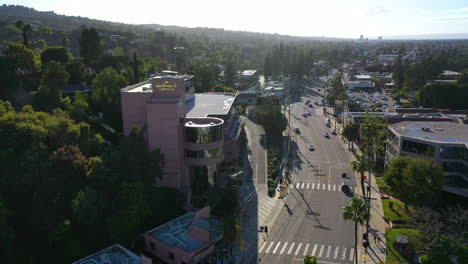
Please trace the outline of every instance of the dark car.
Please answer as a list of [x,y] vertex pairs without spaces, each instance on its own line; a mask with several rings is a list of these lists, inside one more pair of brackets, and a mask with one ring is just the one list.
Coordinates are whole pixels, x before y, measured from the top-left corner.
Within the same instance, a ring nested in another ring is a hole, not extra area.
[[350,186],[346,184],[343,182],[341,186],[341,191],[347,195],[349,196],[353,196],[353,192]]
[[311,103],[309,106],[309,108],[313,108],[314,107]]

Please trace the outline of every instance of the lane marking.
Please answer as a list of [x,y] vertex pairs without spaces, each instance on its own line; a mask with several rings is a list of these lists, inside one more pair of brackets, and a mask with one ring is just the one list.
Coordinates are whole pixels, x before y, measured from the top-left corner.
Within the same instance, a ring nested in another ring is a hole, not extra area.
[[304,188],[305,183],[303,181],[301,188],[301,189],[305,189]]
[[325,192],[326,188],[326,184],[324,182],[322,188]]
[[354,253],[354,248],[351,248],[350,250],[349,261],[353,261]]
[[336,259],[338,255],[339,249],[339,247],[336,247],[334,254],[333,259]]
[[282,248],[279,254],[282,255],[284,253],[285,249],[288,244],[288,242],[285,242],[285,243]]
[[346,256],[346,254],[347,248],[344,248],[342,255],[342,260],[344,260]]
[[337,190],[336,189],[336,185],[334,183],[333,187],[333,191]]
[[299,255],[298,254],[302,246],[302,242],[301,244],[300,242],[295,252],[295,255]]
[[296,183],[296,189],[300,189],[299,188],[300,183]]
[[317,256],[321,258],[323,254],[324,246],[325,245],[321,245],[320,251],[319,252],[319,256]]
[[307,255],[307,254],[310,244],[307,244],[305,247],[303,254],[304,256]]
[[310,183],[307,183],[306,189],[309,189]]
[[278,242],[278,243],[274,249],[272,253],[273,254],[275,254],[281,243],[282,242]]
[[295,244],[296,243],[292,243],[287,253],[289,255],[290,255],[292,251]]
[[315,188],[315,183],[312,183],[312,185],[311,189],[314,190]]
[[263,243],[263,244],[259,250],[258,253],[261,253],[265,246],[266,246],[267,242]]
[[318,245],[316,243],[313,248],[312,255],[312,256],[316,256],[315,255],[317,248]]
[[330,256],[331,251],[332,247],[333,246],[329,245],[327,250],[326,257],[327,258],[331,257]]
[[320,183],[318,183],[317,186],[317,190],[320,190]]
[[265,254],[268,254],[270,250],[274,244],[276,242],[272,241],[269,246],[265,252]]
[[328,182],[330,185],[331,177],[331,167],[329,167],[329,173],[328,178]]
[[328,184],[328,191],[332,190],[331,189],[331,184]]

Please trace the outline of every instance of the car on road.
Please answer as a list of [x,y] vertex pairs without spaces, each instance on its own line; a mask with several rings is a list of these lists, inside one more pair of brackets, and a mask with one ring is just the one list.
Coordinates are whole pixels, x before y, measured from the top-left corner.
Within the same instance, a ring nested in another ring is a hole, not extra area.
[[319,105],[318,102],[314,102],[314,104],[318,106]]
[[326,138],[329,138],[329,134],[326,132],[324,134],[323,132],[323,136]]
[[343,182],[341,186],[341,191],[345,193],[347,195],[348,195],[352,196],[353,194],[351,187]]
[[310,112],[306,112],[307,115],[310,116],[311,116],[311,113]]
[[327,127],[331,127],[331,126],[330,122],[326,122],[325,124]]
[[337,135],[336,129],[335,131],[334,129],[331,133],[331,134],[336,135]]
[[305,103],[306,104],[308,104],[312,101],[309,99],[307,99]]
[[303,113],[302,116],[304,117],[308,117],[307,112],[305,113]]
[[294,131],[295,132],[299,134],[300,133],[300,129],[299,128],[295,128]]
[[311,151],[315,151],[315,147],[312,145],[308,145],[308,149]]
[[309,104],[309,108],[312,108],[315,107],[311,104]]

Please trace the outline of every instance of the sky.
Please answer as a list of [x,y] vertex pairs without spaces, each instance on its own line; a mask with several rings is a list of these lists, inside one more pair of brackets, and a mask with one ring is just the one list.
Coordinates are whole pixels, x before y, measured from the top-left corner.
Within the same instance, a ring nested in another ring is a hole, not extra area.
[[60,14],[87,17],[96,19],[134,24],[151,24],[172,25],[192,27],[204,27],[221,28],[232,30],[272,33],[300,36],[316,36],[358,38],[361,34],[372,39],[378,36],[395,36],[443,33],[468,33],[468,0],[394,0],[390,1],[368,0],[290,0],[286,1],[272,0],[156,0],[151,1],[137,0],[124,1],[118,0],[21,0],[11,1],[0,0],[0,4],[12,4],[28,6],[40,11],[53,11]]

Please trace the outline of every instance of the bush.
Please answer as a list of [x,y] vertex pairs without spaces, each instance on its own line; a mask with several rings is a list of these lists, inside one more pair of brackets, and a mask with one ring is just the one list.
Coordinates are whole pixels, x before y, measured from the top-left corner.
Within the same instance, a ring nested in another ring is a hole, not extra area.
[[268,187],[268,194],[271,198],[272,197],[274,196],[276,192],[275,187]]

